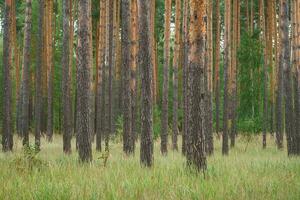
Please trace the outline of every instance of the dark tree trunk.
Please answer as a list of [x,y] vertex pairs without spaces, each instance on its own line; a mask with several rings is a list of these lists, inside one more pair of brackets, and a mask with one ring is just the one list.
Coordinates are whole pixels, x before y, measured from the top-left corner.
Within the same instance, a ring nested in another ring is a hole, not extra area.
[[286,132],[287,142],[288,155],[289,155],[293,154],[294,150],[293,139],[294,141],[294,115],[294,111],[292,103],[292,86],[291,75],[290,54],[289,31],[289,8],[288,1],[286,0],[282,0],[281,3],[281,46],[282,44],[281,53],[281,58],[282,56],[281,64],[283,69],[284,79],[284,88],[285,110],[285,128]]
[[168,124],[168,103],[169,83],[169,70],[170,50],[170,33],[171,13],[171,4],[172,4],[171,0],[165,0],[165,22],[164,43],[164,56],[163,77],[163,88],[162,93],[163,91],[162,104],[162,109],[161,130],[161,152],[164,156],[165,155],[167,154],[168,134],[169,129]]
[[42,119],[41,121],[42,115],[42,68],[43,58],[44,38],[43,34],[44,18],[44,4],[45,4],[44,0],[39,0],[39,9],[38,30],[38,47],[37,51],[38,53],[37,57],[36,76],[35,81],[36,79],[36,86],[35,113],[35,144],[37,149],[41,148],[40,147],[41,127]]
[[140,161],[143,166],[151,167],[153,163],[153,130],[152,91],[152,69],[151,62],[150,39],[150,8],[151,0],[145,0],[138,3],[139,23],[139,64],[141,72],[141,87],[142,89],[141,100],[141,146]]
[[11,81],[12,73],[11,46],[11,30],[12,4],[11,0],[5,0],[4,20],[3,45],[3,74],[4,78],[3,87],[3,120],[2,147],[4,152],[8,151],[12,151],[13,145],[13,139],[12,116],[12,79]]
[[64,153],[68,154],[71,153],[71,147],[72,129],[72,125],[71,120],[72,122],[71,101],[71,96],[70,92],[71,88],[70,79],[71,79],[70,74],[70,57],[69,59],[70,53],[70,37],[69,39],[70,31],[70,15],[71,9],[70,4],[70,0],[64,0],[63,3],[63,45],[62,66],[63,70],[62,71],[62,90],[63,124],[63,149]]
[[77,78],[77,92],[78,96],[77,111],[77,118],[78,122],[77,126],[78,142],[79,157],[81,162],[88,162],[92,161],[91,137],[90,120],[90,105],[89,107],[90,99],[90,72],[91,64],[90,60],[91,56],[90,45],[90,35],[89,31],[91,31],[89,27],[91,11],[90,13],[89,7],[90,1],[82,0],[78,0],[79,9],[78,24],[78,55]]
[[31,14],[32,10],[31,5],[31,0],[27,0],[26,2],[25,21],[24,42],[23,57],[22,87],[21,85],[22,99],[22,115],[21,119],[23,140],[23,145],[29,145],[29,97],[30,93],[29,84],[30,76],[29,72],[30,68],[30,56],[31,34]]
[[205,47],[206,27],[205,17],[206,9],[204,0],[196,1],[198,0],[190,0],[190,27],[189,31],[190,37],[189,62],[190,78],[190,87],[191,91],[190,102],[190,115],[189,122],[190,136],[192,140],[192,163],[198,171],[205,170],[207,166],[206,162],[205,143],[205,119],[206,113],[205,113],[207,104],[206,103],[206,80],[207,76],[205,68]]
[[125,104],[124,102],[123,109],[124,120],[123,129],[123,151],[127,154],[132,154],[133,152],[132,139],[133,141],[132,132],[132,128],[131,119],[132,121],[131,94],[130,81],[131,77],[130,62],[130,53],[132,53],[128,50],[131,48],[130,27],[130,0],[122,0],[122,63],[123,69],[124,83],[123,87],[124,89],[123,97]]

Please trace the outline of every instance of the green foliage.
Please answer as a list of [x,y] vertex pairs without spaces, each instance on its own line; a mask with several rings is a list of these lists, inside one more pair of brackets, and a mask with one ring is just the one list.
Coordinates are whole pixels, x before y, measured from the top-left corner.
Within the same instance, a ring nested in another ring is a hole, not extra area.
[[35,169],[37,170],[41,170],[47,167],[47,163],[37,157],[39,151],[36,147],[35,145],[32,145],[28,144],[30,145],[25,145],[23,148],[23,153],[11,161],[13,162],[10,163],[17,171],[22,172],[31,171]]
[[258,133],[262,128],[261,118],[262,114],[261,104],[263,91],[262,85],[263,79],[262,69],[260,68],[262,60],[262,45],[259,38],[260,30],[255,30],[252,36],[245,31],[242,35],[241,44],[238,53],[239,62],[238,81],[240,87],[239,91],[238,124],[238,130],[245,132],[253,132]]

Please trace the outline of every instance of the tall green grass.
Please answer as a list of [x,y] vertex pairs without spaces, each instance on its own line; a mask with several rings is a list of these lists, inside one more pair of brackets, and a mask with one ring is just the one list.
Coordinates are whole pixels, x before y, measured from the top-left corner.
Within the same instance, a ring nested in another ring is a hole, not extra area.
[[300,199],[300,158],[288,158],[286,152],[277,150],[272,138],[268,138],[268,146],[267,150],[262,150],[260,138],[253,138],[245,150],[247,140],[239,137],[236,147],[230,151],[229,156],[223,157],[220,150],[220,141],[216,140],[216,148],[214,156],[208,158],[208,169],[205,176],[196,174],[185,167],[185,159],[180,153],[169,151],[168,156],[164,157],[159,153],[159,140],[155,144],[154,167],[150,169],[140,167],[139,159],[139,144],[134,157],[127,157],[122,152],[122,143],[112,144],[107,165],[105,168],[100,153],[94,152],[92,164],[79,164],[75,148],[71,156],[65,156],[62,152],[62,140],[61,136],[55,136],[53,143],[49,144],[42,140],[42,150],[34,159],[39,160],[35,166],[27,169],[26,160],[22,148],[21,142],[16,140],[14,152],[9,154],[0,153],[0,199],[39,199],[43,200],[52,199],[231,199],[285,199]]

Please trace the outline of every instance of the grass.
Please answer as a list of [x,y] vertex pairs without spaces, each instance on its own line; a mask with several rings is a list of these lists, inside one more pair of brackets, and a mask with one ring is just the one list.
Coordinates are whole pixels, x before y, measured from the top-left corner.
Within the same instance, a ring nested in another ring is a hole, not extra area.
[[26,162],[22,161],[23,155],[21,141],[16,141],[14,153],[7,154],[0,153],[0,199],[39,199],[43,200],[52,199],[244,199],[300,199],[300,158],[288,158],[286,152],[277,150],[272,138],[268,138],[269,143],[267,150],[262,150],[260,138],[253,139],[245,152],[246,140],[242,138],[238,138],[236,147],[230,151],[230,156],[223,157],[220,152],[220,141],[216,140],[216,148],[214,156],[208,158],[208,168],[206,176],[196,174],[185,167],[185,159],[180,153],[170,151],[167,157],[161,156],[159,152],[159,142],[155,142],[154,167],[150,169],[140,167],[139,158],[139,146],[134,157],[126,157],[122,152],[122,147],[120,143],[112,144],[107,166],[105,168],[100,153],[94,152],[92,164],[79,164],[77,154],[74,148],[72,155],[68,156],[62,154],[62,140],[61,136],[55,136],[53,143],[49,144],[42,140],[42,150],[35,158],[41,162],[32,168],[27,167]]

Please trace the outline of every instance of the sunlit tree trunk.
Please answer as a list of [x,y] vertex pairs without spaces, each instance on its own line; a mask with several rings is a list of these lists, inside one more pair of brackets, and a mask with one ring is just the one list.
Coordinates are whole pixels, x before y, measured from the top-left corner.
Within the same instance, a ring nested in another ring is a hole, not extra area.
[[165,0],[165,23],[164,28],[165,26],[164,35],[164,60],[163,71],[163,75],[162,104],[162,109],[161,130],[161,152],[163,155],[167,154],[168,134],[168,129],[169,131],[168,124],[168,103],[169,83],[169,71],[170,51],[170,33],[171,13],[171,7],[172,1],[170,0]]
[[47,38],[48,36],[47,45],[48,53],[47,60],[48,58],[47,65],[47,82],[48,88],[47,99],[48,97],[47,106],[48,104],[47,111],[47,139],[48,141],[52,141],[53,133],[53,77],[54,73],[53,60],[53,14],[53,2],[54,1],[50,0],[48,4],[48,10],[47,23],[48,29]]
[[29,145],[29,101],[30,89],[29,85],[30,77],[30,56],[31,34],[31,17],[32,11],[31,0],[27,0],[26,2],[25,19],[24,40],[23,53],[23,57],[22,78],[22,84],[21,88],[22,94],[22,105],[21,112],[22,110],[21,116],[22,114],[21,121],[22,127],[23,145]]
[[137,52],[138,44],[138,28],[137,30],[138,22],[138,21],[137,0],[131,0],[131,58],[130,62],[131,72],[131,80],[130,84],[131,92],[131,106],[132,106],[131,110],[132,118],[131,116],[132,123],[131,121],[132,136],[131,140],[133,147],[133,151],[135,148],[135,139],[137,135],[137,66],[138,56]]
[[141,148],[140,157],[141,165],[149,167],[153,166],[153,116],[152,93],[152,76],[151,55],[150,44],[151,46],[150,29],[150,10],[151,0],[145,0],[138,3],[139,27],[138,26],[139,34],[139,64],[141,72],[141,86],[142,90],[141,95]]
[[205,81],[207,74],[205,68],[205,44],[206,28],[205,15],[206,11],[205,0],[190,0],[190,17],[189,40],[190,38],[189,56],[190,84],[191,94],[189,104],[190,102],[190,112],[189,127],[192,140],[192,163],[198,171],[205,170],[207,166],[205,148],[205,121],[206,101],[205,99],[207,94],[206,89]]

